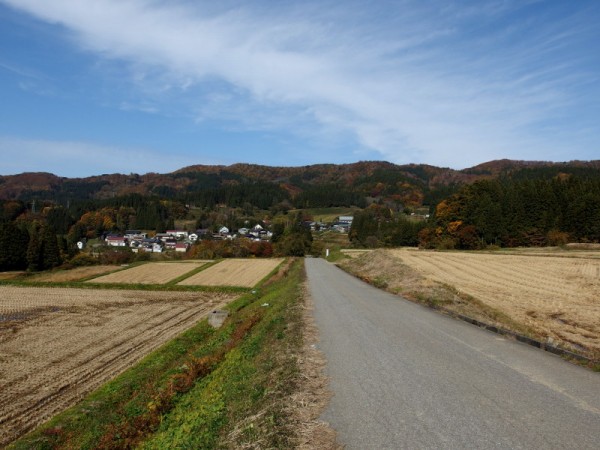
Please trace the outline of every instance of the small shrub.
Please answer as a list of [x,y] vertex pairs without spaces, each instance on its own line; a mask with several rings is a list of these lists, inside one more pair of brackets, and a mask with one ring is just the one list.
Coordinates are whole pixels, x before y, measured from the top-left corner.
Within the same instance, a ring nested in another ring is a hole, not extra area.
[[101,253],[99,259],[102,264],[113,265],[118,265],[131,263],[135,258],[136,254],[134,254],[130,249],[127,248],[123,249],[107,249]]
[[448,237],[443,237],[439,239],[439,240],[436,244],[436,249],[441,250],[451,250],[456,248],[456,243],[455,239]]
[[550,230],[547,234],[546,238],[548,245],[553,246],[562,246],[566,245],[569,241],[569,233],[563,232],[556,230]]
[[96,258],[95,258],[88,254],[84,253],[79,253],[69,260],[68,264],[72,267],[79,267],[97,265],[100,261]]

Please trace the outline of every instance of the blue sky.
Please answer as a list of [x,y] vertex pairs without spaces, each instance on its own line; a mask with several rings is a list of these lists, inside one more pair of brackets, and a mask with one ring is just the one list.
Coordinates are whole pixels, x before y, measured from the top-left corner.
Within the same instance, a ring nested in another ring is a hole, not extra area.
[[85,176],[104,173],[168,172],[190,164],[228,164],[244,162],[272,165],[298,165],[383,160],[399,163],[423,163],[460,169],[499,158],[560,161],[600,159],[600,5],[596,0],[410,1],[280,1],[0,0],[0,175],[42,170],[65,176]]

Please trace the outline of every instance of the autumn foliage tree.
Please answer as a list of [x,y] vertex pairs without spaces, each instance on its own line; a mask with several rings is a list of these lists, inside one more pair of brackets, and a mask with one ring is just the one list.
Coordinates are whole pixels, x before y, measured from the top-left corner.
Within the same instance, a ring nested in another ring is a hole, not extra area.
[[505,179],[481,181],[465,186],[457,193],[439,203],[435,210],[434,222],[420,236],[420,244],[425,247],[436,247],[439,243],[452,241],[455,248],[476,249],[492,244],[506,247],[523,246],[562,245],[570,241],[600,242],[600,177],[589,177],[562,176],[549,179]]

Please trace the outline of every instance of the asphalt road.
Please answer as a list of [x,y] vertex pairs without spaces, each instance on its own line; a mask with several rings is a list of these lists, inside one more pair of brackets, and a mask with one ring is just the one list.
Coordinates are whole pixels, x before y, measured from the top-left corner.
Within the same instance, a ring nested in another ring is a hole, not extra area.
[[339,442],[352,449],[600,449],[600,374],[572,365],[555,356],[448,317],[374,288],[350,276],[322,259],[306,259],[309,288],[315,304],[315,317],[320,333],[319,347],[328,360],[327,371],[334,396],[322,417],[337,430]]

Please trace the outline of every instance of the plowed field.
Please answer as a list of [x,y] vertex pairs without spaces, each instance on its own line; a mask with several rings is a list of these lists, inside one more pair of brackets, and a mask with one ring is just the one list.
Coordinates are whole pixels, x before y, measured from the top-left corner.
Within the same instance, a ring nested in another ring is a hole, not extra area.
[[178,283],[180,285],[222,286],[253,287],[279,265],[284,260],[273,258],[271,259],[227,259],[192,276]]
[[235,296],[221,293],[121,291],[51,288],[31,288],[0,286],[0,447],[76,402],[91,391],[137,362],[147,354],[193,325],[211,311],[231,301]]
[[506,313],[511,317],[531,327],[541,334],[571,345],[576,349],[586,349],[600,355],[600,261],[595,254],[588,257],[580,253],[571,258],[566,251],[561,256],[502,254],[481,254],[458,252],[437,252],[402,250],[390,250],[392,254],[430,279],[453,286],[459,290]]
[[184,262],[180,263],[164,262],[149,263],[128,269],[116,272],[90,280],[88,281],[92,283],[146,284],[164,284],[189,272],[207,263],[207,261],[195,261],[191,262]]

